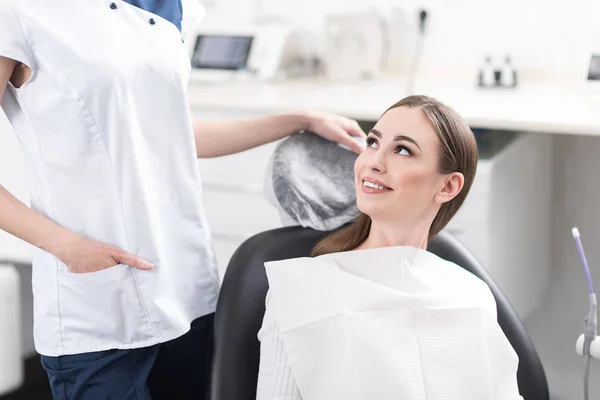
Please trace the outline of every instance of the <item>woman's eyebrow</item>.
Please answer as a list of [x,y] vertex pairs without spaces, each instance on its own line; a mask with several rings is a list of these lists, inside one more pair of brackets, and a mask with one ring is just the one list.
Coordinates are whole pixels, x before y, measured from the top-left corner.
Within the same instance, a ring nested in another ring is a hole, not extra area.
[[[403,135],[397,135],[392,139],[395,141],[407,141],[413,143],[420,151],[421,149],[419,145],[416,140],[409,136]],[[383,134],[379,131],[375,129],[371,129],[370,132],[377,136],[377,137],[382,138]]]

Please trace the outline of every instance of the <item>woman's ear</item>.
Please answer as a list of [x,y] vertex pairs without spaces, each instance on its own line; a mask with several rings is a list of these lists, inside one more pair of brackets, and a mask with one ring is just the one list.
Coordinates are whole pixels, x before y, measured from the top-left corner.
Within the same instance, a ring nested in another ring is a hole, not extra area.
[[447,202],[451,200],[459,194],[462,189],[464,185],[464,178],[463,174],[459,172],[455,172],[444,176],[443,185],[441,189],[436,193],[435,200],[438,204],[442,204]]

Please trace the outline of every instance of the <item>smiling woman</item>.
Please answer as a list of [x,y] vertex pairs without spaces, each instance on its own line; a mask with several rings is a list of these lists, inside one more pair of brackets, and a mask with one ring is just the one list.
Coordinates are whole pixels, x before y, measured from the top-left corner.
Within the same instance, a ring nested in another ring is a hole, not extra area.
[[427,251],[428,243],[450,220],[465,200],[474,179],[478,158],[477,145],[472,131],[456,112],[434,99],[423,96],[413,96],[404,99],[388,109],[369,133],[366,147],[354,163],[354,186],[360,216],[349,226],[327,237],[316,246],[311,257],[300,257],[264,263],[269,285],[263,323],[258,335],[261,345],[257,400],[300,400],[425,399],[434,400],[459,399],[522,400],[517,385],[518,357],[498,323],[496,303],[488,285],[470,272]]
[[443,229],[462,205],[469,191],[475,176],[478,159],[477,143],[471,130],[458,113],[435,99],[425,96],[410,96],[391,106],[382,116],[369,134],[365,151],[357,158],[355,165],[355,179],[358,208],[361,212],[358,218],[349,226],[323,239],[313,250],[313,256],[345,251],[369,248],[376,244],[412,241],[411,245],[420,247]]

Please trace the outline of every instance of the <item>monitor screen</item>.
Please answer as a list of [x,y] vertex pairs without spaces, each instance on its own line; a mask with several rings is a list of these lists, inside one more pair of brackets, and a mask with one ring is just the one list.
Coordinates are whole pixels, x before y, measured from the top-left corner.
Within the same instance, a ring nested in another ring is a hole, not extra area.
[[214,69],[235,70],[246,69],[249,55],[253,40],[252,36],[211,35],[210,35],[198,35],[192,58],[192,66],[195,68]]

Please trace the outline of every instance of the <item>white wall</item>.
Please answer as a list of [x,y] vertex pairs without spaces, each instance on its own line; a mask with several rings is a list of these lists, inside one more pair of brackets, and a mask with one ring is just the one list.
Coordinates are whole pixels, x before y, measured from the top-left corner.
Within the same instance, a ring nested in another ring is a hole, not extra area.
[[[445,68],[473,68],[478,66],[488,52],[509,52],[513,57],[515,64],[523,69],[545,69],[582,71],[586,69],[591,49],[600,50],[600,2],[596,0],[576,0],[572,1],[558,0],[407,0],[303,0],[211,0],[215,5],[210,7],[203,23],[207,25],[248,22],[257,10],[262,10],[263,14],[278,15],[305,28],[322,31],[324,14],[335,12],[343,12],[371,6],[379,9],[388,14],[391,9],[404,9],[414,31],[417,20],[417,9],[424,6],[430,15],[429,31],[423,58],[424,65]],[[407,40],[412,42],[413,38],[408,35]]]

